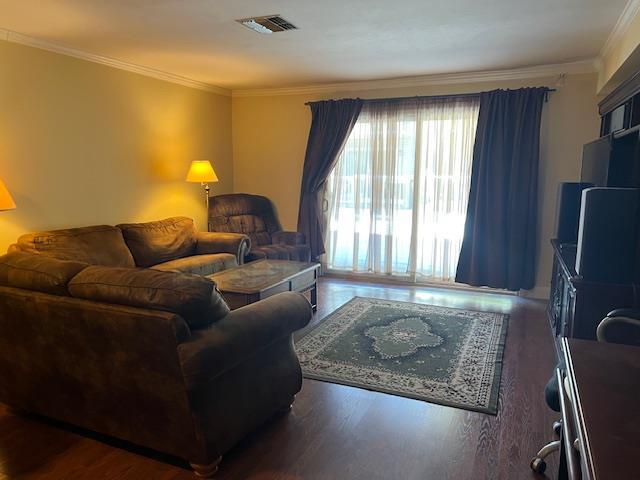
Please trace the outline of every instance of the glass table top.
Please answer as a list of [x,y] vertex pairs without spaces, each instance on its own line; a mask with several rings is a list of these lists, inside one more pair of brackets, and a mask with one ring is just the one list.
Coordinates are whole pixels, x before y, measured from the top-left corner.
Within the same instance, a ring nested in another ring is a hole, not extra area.
[[252,262],[216,273],[207,277],[216,282],[220,291],[244,293],[256,293],[272,287],[303,273],[312,271],[320,267],[320,263],[312,263],[283,260],[274,260],[266,259]]

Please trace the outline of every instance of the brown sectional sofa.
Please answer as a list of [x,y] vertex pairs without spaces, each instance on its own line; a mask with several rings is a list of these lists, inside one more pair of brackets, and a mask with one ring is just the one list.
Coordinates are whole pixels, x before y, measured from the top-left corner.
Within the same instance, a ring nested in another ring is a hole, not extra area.
[[246,235],[227,233],[201,232],[196,231],[193,220],[186,217],[174,217],[165,220],[144,223],[122,224],[115,226],[102,225],[28,234],[20,237],[17,242],[9,248],[9,252],[16,251],[36,253],[64,260],[78,260],[90,264],[117,267],[148,267],[161,270],[170,270],[207,275],[242,264],[251,246],[250,238]]
[[[232,255],[234,264],[244,248],[238,238],[186,233],[192,224],[184,219],[172,219],[143,226],[93,227],[22,236],[12,252],[0,258],[0,401],[16,409],[37,413],[187,459],[199,475],[207,477],[214,473],[222,455],[242,438],[280,410],[286,410],[301,387],[302,377],[292,340],[292,332],[305,326],[311,318],[311,307],[303,295],[287,292],[230,312],[211,279],[178,271],[210,271],[201,259],[187,260],[194,255]],[[152,265],[153,268],[131,268],[137,265]]]

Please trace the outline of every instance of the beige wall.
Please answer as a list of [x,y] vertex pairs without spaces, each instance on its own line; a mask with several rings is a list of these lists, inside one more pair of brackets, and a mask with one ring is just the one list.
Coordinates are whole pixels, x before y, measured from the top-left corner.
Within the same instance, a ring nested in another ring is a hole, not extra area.
[[30,47],[0,41],[0,174],[11,191],[18,206],[17,210],[0,212],[0,252],[24,232],[89,224],[152,220],[174,215],[194,217],[201,228],[205,226],[204,200],[200,185],[183,182],[189,163],[195,159],[212,159],[221,182],[213,186],[212,193],[231,192],[233,184],[233,172],[231,138],[231,102],[229,98]]
[[618,30],[614,36],[615,40],[605,48],[601,60],[598,84],[598,95],[605,96],[610,93],[618,86],[637,72],[640,68],[640,11],[636,10],[635,16],[630,19],[628,23],[624,22],[623,30]]
[[601,66],[599,74],[598,87],[598,93],[602,95],[608,94],[617,86],[632,75],[640,66],[640,15],[636,15],[631,21],[624,32],[608,50],[601,60]]
[[[412,88],[342,92],[338,91],[325,94],[237,97],[232,101],[234,168],[234,191],[262,194],[271,198],[277,206],[284,228],[296,229],[301,174],[310,122],[310,112],[305,102],[312,100],[347,97],[367,98],[476,92],[498,88],[514,88],[543,85],[554,86],[557,78],[538,78],[537,79],[501,82],[434,86]],[[599,126],[596,94],[597,74],[567,75],[565,84],[552,94],[544,111],[541,137],[540,196],[539,262],[536,294],[545,296],[551,272],[551,252],[548,242],[552,235],[555,216],[555,202],[557,183],[564,181],[576,181],[579,177],[582,144],[597,137]]]
[[[228,98],[26,46],[0,41],[0,174],[13,194],[19,209],[0,213],[0,252],[23,232],[81,225],[151,220],[173,215],[187,215],[195,218],[201,229],[206,225],[200,185],[186,184],[183,179],[191,159],[212,159],[221,182],[213,186],[213,194],[235,191],[264,194],[274,200],[285,228],[295,229],[302,167],[310,121],[309,109],[303,103],[312,100],[358,96],[365,98],[474,92],[491,89],[554,84],[555,78],[500,82],[357,91],[341,91],[319,94]],[[551,260],[548,244],[553,228],[557,182],[579,178],[581,146],[599,133],[595,93],[598,76],[594,75],[569,75],[545,108],[542,125],[540,180],[540,256],[537,285],[541,290],[548,285]]]

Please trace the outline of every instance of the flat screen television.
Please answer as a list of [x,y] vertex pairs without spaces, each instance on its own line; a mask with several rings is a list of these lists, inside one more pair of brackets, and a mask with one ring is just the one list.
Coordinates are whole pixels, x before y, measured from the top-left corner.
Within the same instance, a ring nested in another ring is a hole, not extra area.
[[591,142],[584,145],[583,149],[581,175],[580,181],[583,183],[590,183],[596,186],[607,186],[609,163],[612,147],[611,136],[606,136]]
[[592,183],[597,186],[604,187],[640,188],[640,144],[637,130],[623,135],[610,135],[584,145],[582,161],[581,182]]

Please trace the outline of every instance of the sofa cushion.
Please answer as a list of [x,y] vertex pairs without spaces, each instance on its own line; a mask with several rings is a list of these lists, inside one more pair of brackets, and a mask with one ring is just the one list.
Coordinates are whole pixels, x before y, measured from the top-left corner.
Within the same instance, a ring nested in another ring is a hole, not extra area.
[[215,283],[204,277],[175,272],[167,272],[142,268],[114,268],[93,266],[86,268],[74,277],[68,284],[68,289],[72,296],[89,300],[171,312],[180,315],[191,328],[199,328],[207,326],[223,317],[229,312],[229,308],[215,287]]
[[201,275],[210,275],[226,269],[238,266],[237,260],[235,255],[226,253],[221,253],[217,254],[211,254],[195,255],[174,260],[156,265],[150,268],[165,271],[176,271],[186,273]]
[[19,237],[17,244],[17,249],[24,252],[41,254],[63,260],[68,260],[84,262],[93,265],[98,265],[118,267],[131,267],[135,265],[134,260],[124,241],[121,230],[113,226],[102,225],[27,234]]
[[271,236],[268,231],[265,223],[262,218],[254,215],[243,215],[239,216],[233,216],[228,218],[228,230],[245,234],[250,237],[253,245],[265,245],[271,243]]
[[88,263],[61,260],[41,255],[23,252],[13,252],[0,257],[0,285],[31,290],[58,295],[68,295],[67,285],[70,280],[82,270],[88,267]]
[[192,255],[196,246],[196,231],[192,219],[185,217],[172,217],[164,220],[144,223],[124,224],[117,225],[122,231],[125,241],[132,253],[138,267],[147,267]]

